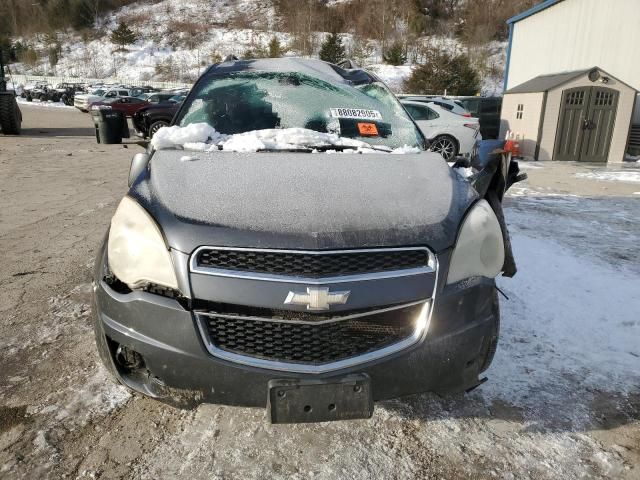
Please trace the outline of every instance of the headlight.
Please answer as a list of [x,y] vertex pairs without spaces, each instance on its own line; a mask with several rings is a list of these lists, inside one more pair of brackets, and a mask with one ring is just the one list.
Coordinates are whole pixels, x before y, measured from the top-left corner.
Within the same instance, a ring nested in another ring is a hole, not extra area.
[[120,280],[125,283],[131,288],[140,288],[150,283],[177,289],[178,285],[170,254],[166,246],[161,232],[158,226],[152,218],[139,204],[129,197],[124,197],[112,218],[108,241],[108,262],[111,272]]
[[452,256],[447,281],[448,285],[470,277],[479,276],[494,278],[501,272],[504,262],[504,245],[501,228],[495,214],[489,204],[484,200],[479,200],[464,219]]

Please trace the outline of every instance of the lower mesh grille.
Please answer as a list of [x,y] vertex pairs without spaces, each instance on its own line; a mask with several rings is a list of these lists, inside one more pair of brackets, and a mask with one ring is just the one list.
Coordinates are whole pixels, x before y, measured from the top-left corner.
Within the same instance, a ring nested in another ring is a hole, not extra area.
[[423,303],[379,313],[367,314],[353,318],[353,316],[326,323],[297,323],[278,320],[220,316],[214,312],[201,315],[210,341],[216,348],[233,353],[265,360],[316,365],[334,362],[369,353],[399,342],[413,336]]

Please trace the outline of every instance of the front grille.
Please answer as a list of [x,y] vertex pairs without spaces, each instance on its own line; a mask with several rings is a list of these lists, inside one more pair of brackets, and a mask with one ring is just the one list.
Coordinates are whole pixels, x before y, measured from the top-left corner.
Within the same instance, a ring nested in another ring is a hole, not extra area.
[[355,316],[351,314],[333,318],[326,323],[300,323],[271,318],[249,318],[211,312],[201,313],[200,317],[211,344],[216,348],[224,351],[264,360],[313,365],[319,365],[338,361],[366,354],[405,340],[414,334],[424,304],[420,303],[387,311],[366,313]]
[[271,251],[229,250],[210,248],[205,248],[198,252],[196,260],[197,266],[236,271],[251,272],[265,274],[315,278],[393,271],[416,268],[429,267],[429,253],[424,249],[352,251],[345,251],[320,253]]

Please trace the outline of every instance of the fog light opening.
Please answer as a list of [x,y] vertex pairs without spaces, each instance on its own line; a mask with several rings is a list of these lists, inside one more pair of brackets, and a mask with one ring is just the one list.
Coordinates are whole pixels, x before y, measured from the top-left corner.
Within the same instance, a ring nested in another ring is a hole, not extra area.
[[135,351],[123,345],[118,345],[115,354],[115,359],[118,365],[126,370],[130,372],[141,369],[145,368],[145,363],[142,355]]

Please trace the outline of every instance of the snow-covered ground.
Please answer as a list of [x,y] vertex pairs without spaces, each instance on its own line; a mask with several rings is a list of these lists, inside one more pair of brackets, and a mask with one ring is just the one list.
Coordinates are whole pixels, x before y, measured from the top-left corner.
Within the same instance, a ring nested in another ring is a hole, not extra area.
[[640,170],[630,170],[606,171],[580,172],[575,175],[579,178],[588,178],[605,181],[616,181],[625,182],[640,183]]
[[41,108],[61,108],[73,110],[74,108],[73,106],[69,106],[61,102],[51,102],[53,101],[42,102],[38,100],[33,100],[32,102],[28,102],[27,100],[17,96],[17,102],[19,105],[30,106]]
[[[124,190],[132,147],[96,145],[90,131],[81,136],[25,135],[19,139],[0,136],[0,200],[4,207],[0,231],[7,255],[0,265],[0,313],[0,478],[154,479],[158,478],[319,479],[366,479],[377,478],[546,480],[569,479],[640,479],[640,249],[637,184],[615,180],[577,177],[575,173],[607,169],[561,162],[524,162],[531,180],[515,186],[505,200],[505,215],[512,237],[518,272],[513,279],[500,278],[497,283],[508,298],[501,298],[501,336],[495,360],[487,372],[488,381],[470,393],[441,397],[425,394],[378,403],[372,420],[306,425],[269,425],[263,409],[203,405],[192,411],[174,409],[113,384],[97,358],[90,315],[92,267],[95,249]],[[61,127],[87,124],[87,117],[71,111],[24,107],[25,123],[35,132],[46,129],[54,115]]]

